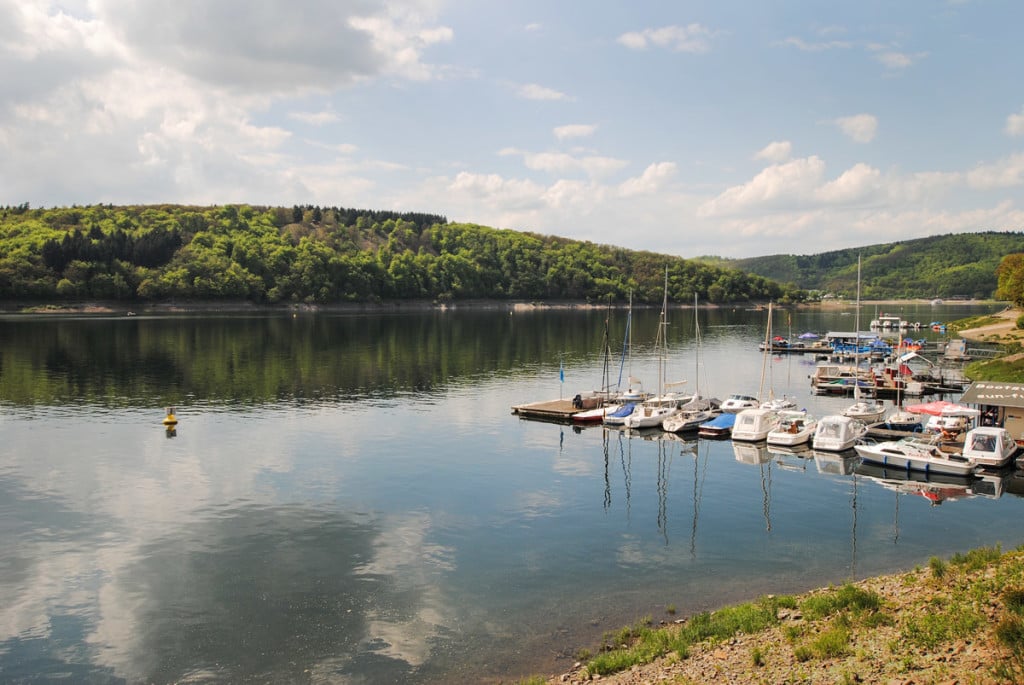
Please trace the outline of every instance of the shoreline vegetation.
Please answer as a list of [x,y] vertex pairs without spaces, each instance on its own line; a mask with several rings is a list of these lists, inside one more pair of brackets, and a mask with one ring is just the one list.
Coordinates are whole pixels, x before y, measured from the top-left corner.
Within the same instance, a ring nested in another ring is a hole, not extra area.
[[578,684],[595,680],[611,685],[659,683],[692,684],[712,682],[735,683],[978,683],[1024,683],[1024,551],[1020,548],[1005,554],[997,547],[978,549],[943,560],[933,556],[927,566],[792,596],[764,596],[753,602],[731,606],[679,620],[668,618],[657,626],[649,616],[607,637],[596,654],[582,653],[570,671],[561,675],[520,680],[521,685]]

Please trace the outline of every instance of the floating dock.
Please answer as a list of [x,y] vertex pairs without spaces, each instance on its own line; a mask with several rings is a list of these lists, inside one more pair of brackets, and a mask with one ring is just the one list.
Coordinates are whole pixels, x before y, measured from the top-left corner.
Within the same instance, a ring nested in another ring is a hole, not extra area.
[[570,422],[574,414],[581,410],[574,406],[572,399],[554,400],[537,402],[512,406],[512,413],[523,418],[562,422]]

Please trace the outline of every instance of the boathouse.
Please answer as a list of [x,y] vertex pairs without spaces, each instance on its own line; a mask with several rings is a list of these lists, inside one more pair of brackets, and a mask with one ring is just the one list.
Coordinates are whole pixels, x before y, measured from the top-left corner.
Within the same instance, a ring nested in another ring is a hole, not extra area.
[[977,405],[982,412],[982,422],[995,425],[1000,425],[1008,430],[1018,443],[1024,443],[1024,384],[992,381],[975,381],[964,393],[959,403]]

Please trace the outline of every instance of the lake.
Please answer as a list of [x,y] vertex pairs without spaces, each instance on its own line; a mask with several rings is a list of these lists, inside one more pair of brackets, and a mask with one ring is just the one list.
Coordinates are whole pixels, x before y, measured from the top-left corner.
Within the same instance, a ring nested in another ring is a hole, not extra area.
[[[653,348],[659,311],[634,311],[630,361],[622,360],[626,311],[457,309],[445,311],[348,315],[4,317],[0,326],[0,680],[110,683],[233,682],[491,682],[567,671],[580,648],[595,648],[603,634],[644,617],[665,621],[768,593],[787,593],[911,567],[983,545],[1016,546],[1022,542],[1024,480],[1013,471],[982,481],[908,482],[857,466],[856,459],[821,459],[717,442],[521,420],[509,412],[512,405],[573,395],[600,385],[606,328],[614,351],[613,380],[631,374],[656,390],[658,361]],[[697,350],[693,309],[671,309],[666,377],[715,396],[757,392],[762,383],[821,416],[851,401],[810,394],[811,357],[761,355],[767,312],[728,308],[697,311],[703,345]],[[775,333],[854,329],[853,308],[774,313]],[[948,320],[998,309],[997,305],[894,306],[893,311],[912,321]],[[169,433],[161,423],[166,405],[177,407],[178,427]],[[942,334],[927,330],[910,335],[934,339]]]

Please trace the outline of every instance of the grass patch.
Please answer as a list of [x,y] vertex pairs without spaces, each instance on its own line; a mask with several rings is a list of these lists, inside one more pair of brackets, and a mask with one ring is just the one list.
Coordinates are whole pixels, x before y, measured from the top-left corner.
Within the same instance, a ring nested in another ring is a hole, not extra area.
[[901,636],[913,645],[932,650],[940,645],[962,637],[968,637],[985,624],[985,617],[972,606],[962,601],[954,601],[943,605],[935,603],[926,611],[920,615],[913,615],[902,625]]
[[857,588],[851,584],[847,584],[837,589],[832,589],[827,592],[814,595],[805,599],[801,605],[801,609],[807,618],[814,620],[849,610],[858,613],[874,611],[880,607],[881,599],[876,593]]
[[975,571],[985,568],[992,563],[999,560],[1002,555],[1001,547],[997,545],[994,547],[983,547],[972,550],[964,554],[955,554],[950,558],[950,563],[960,567],[967,571]]
[[852,632],[848,626],[837,624],[821,633],[818,637],[811,642],[809,646],[813,654],[819,658],[838,658],[847,654]]
[[938,557],[932,556],[929,561],[929,568],[931,569],[933,577],[937,579],[942,579],[945,575],[947,568],[946,562]]
[[740,604],[711,613],[705,612],[694,616],[676,631],[653,629],[644,621],[619,631],[615,636],[614,643],[606,646],[604,651],[589,661],[586,668],[591,675],[607,675],[639,664],[648,663],[656,658],[673,651],[683,658],[688,657],[690,647],[706,640],[721,641],[740,633],[755,633],[778,623],[777,613],[780,607],[796,608],[796,602],[791,596],[761,598],[756,602]]

